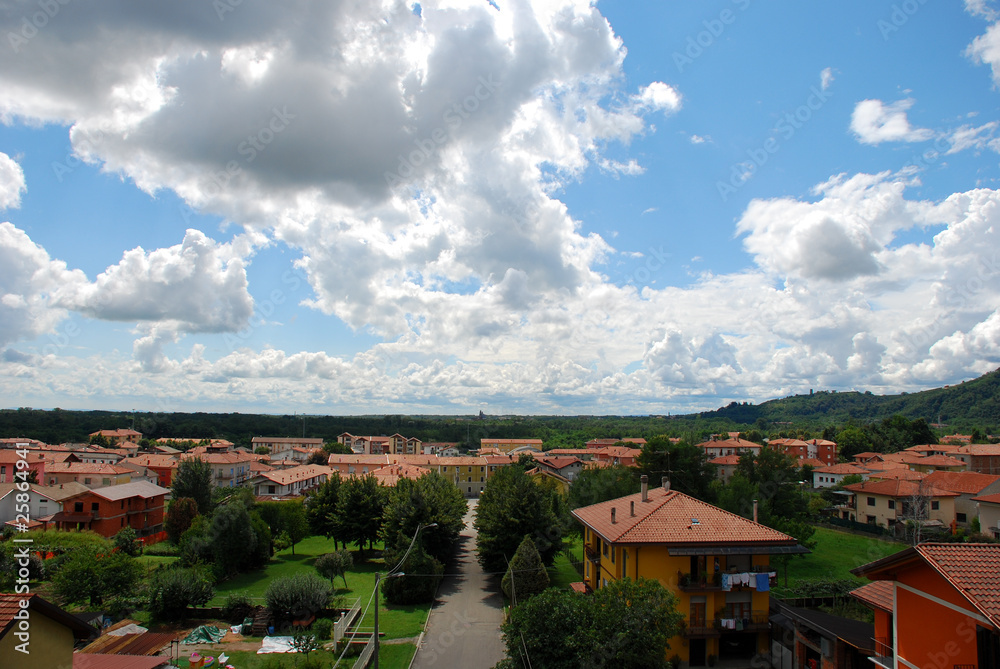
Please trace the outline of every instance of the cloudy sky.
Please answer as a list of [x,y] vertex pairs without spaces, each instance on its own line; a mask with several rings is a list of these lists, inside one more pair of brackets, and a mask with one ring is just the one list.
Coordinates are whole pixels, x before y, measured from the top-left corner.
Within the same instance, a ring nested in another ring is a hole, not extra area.
[[137,2],[133,0],[0,0],[0,406],[319,413],[678,413],[817,389],[916,390],[972,378],[1000,366],[1000,7],[989,0],[806,3],[796,0],[627,1],[543,0],[338,0]]

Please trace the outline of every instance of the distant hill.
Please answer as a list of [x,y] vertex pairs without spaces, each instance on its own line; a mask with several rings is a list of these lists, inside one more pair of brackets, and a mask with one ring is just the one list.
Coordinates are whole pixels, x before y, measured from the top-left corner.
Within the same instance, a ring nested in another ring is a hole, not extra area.
[[866,422],[879,420],[898,414],[912,419],[923,418],[929,423],[943,422],[956,428],[971,426],[987,427],[1000,425],[1000,368],[979,378],[946,387],[895,395],[875,395],[871,393],[824,391],[772,400],[757,405],[736,402],[712,412],[702,412],[699,416],[706,419],[718,418],[731,420],[736,423],[751,424],[762,418],[769,422],[808,423],[812,422],[843,423],[850,419]]

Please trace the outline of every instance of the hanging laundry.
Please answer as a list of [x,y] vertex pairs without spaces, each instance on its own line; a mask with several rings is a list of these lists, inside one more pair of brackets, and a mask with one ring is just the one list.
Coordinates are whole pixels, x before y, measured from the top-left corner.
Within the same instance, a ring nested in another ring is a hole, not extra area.
[[756,590],[763,592],[769,591],[769,575],[766,573],[757,573],[756,576]]

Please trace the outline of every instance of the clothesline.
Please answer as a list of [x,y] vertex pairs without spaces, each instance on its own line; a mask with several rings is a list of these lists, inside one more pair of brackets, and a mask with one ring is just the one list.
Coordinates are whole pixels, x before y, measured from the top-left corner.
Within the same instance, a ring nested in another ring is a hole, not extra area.
[[747,586],[762,592],[769,591],[770,587],[770,578],[777,578],[777,572],[741,572],[737,573],[721,573],[721,583],[723,591],[729,591],[734,586]]

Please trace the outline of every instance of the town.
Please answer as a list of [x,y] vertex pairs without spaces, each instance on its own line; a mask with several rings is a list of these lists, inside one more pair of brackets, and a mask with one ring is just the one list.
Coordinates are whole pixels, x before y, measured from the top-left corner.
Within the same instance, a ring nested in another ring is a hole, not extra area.
[[[0,438],[0,510],[6,594],[0,594],[3,666],[18,666],[19,652],[52,667],[285,666],[273,658],[304,653],[303,666],[366,666],[377,658],[387,666],[568,666],[757,667],[823,669],[1000,666],[1000,618],[994,574],[1000,566],[1000,444],[995,437],[954,433],[896,450],[853,451],[822,437],[764,436],[758,431],[712,433],[703,441],[668,436],[593,438],[574,447],[548,447],[541,438],[481,438],[476,449],[464,443],[427,441],[403,434],[320,437],[254,436],[246,447],[218,437],[148,438],[131,427],[95,430],[84,443],[49,444],[29,437]],[[613,625],[618,641],[572,642],[571,636]],[[552,612],[572,609],[575,613],[552,630]],[[460,597],[496,600],[477,611]],[[257,653],[273,662],[256,665]],[[914,435],[927,434],[916,420]]]

